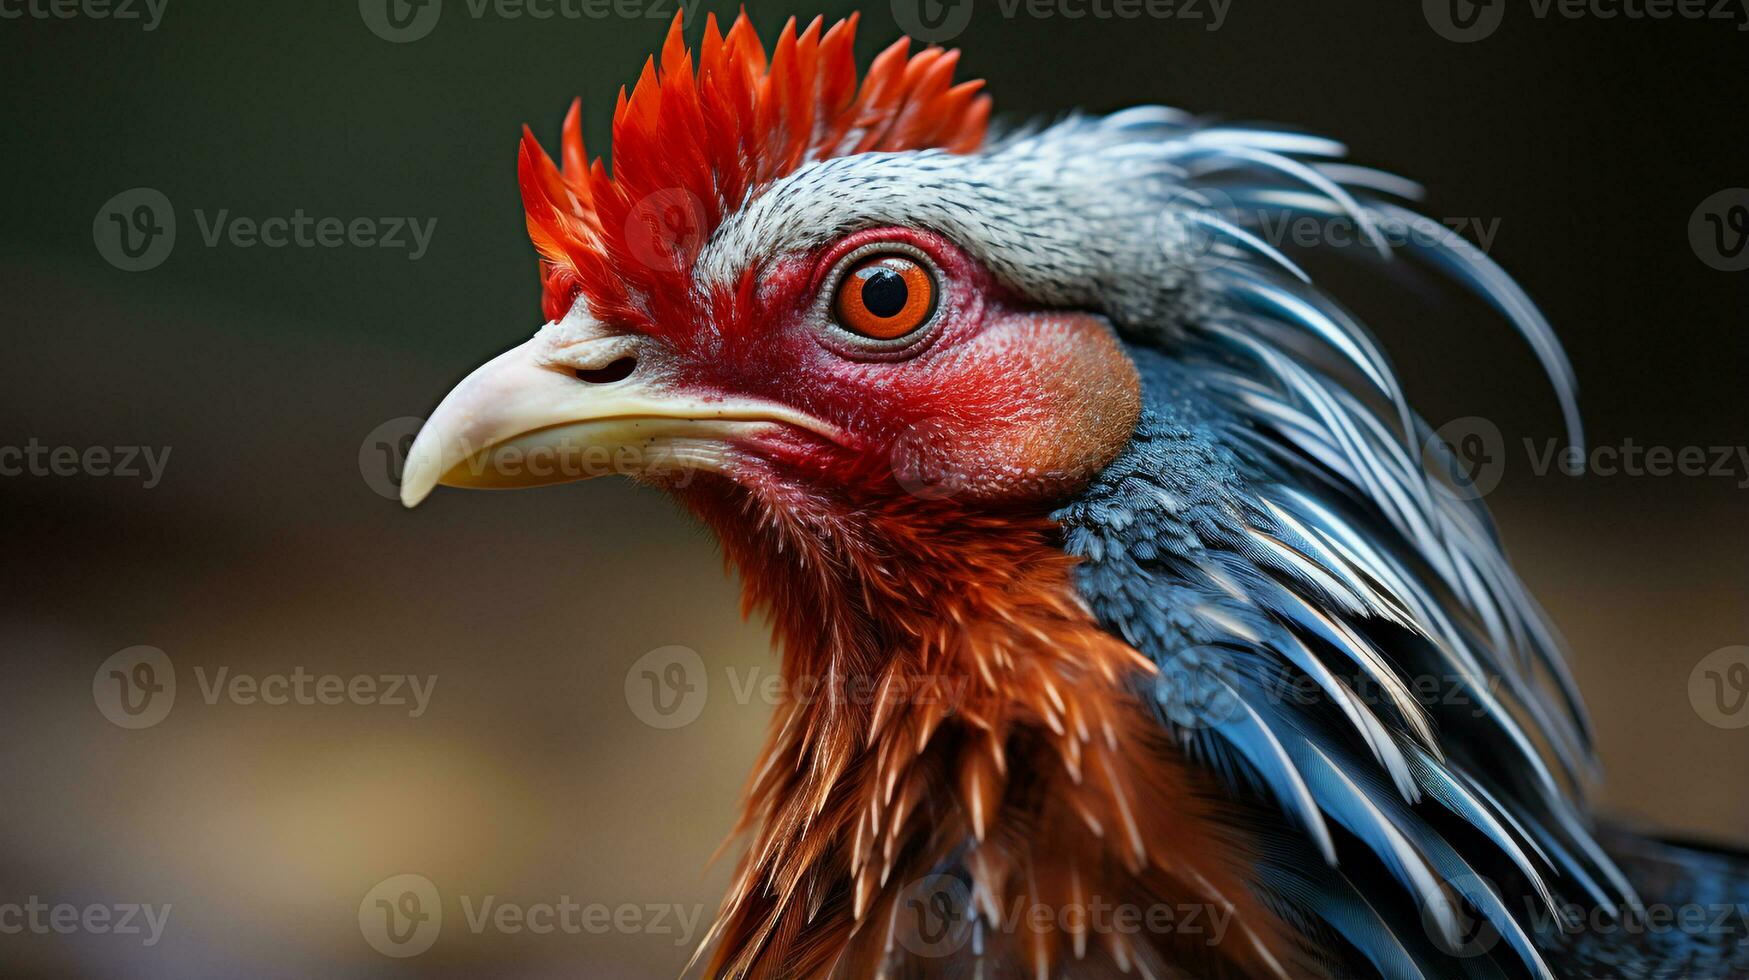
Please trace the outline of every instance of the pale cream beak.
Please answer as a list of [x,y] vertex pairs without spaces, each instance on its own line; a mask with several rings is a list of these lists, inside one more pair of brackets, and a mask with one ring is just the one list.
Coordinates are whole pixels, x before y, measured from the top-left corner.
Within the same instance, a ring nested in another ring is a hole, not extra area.
[[[779,404],[749,399],[712,400],[676,395],[653,382],[638,352],[642,339],[620,336],[579,343],[550,335],[566,325],[552,324],[533,339],[494,358],[462,381],[438,406],[411,445],[399,488],[404,506],[415,507],[437,486],[501,489],[548,485],[616,474],[685,473],[696,469],[721,470],[732,449],[779,425],[796,426],[835,439],[839,433],[806,415]],[[630,361],[635,365],[623,379],[598,381],[602,368]]]

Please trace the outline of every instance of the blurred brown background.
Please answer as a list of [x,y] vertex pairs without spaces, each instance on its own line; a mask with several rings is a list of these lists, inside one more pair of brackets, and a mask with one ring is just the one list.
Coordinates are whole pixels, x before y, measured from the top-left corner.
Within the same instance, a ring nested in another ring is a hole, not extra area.
[[[729,824],[769,706],[741,692],[775,669],[760,624],[744,624],[712,543],[660,497],[614,480],[501,496],[443,491],[413,514],[379,493],[387,476],[373,443],[400,417],[423,415],[463,372],[538,326],[537,289],[513,177],[516,127],[528,120],[550,145],[571,95],[584,95],[589,145],[604,151],[612,95],[659,43],[671,6],[633,5],[653,17],[516,17],[451,0],[430,36],[402,45],[378,38],[354,3],[171,1],[156,28],[88,17],[0,19],[4,196],[0,298],[8,341],[0,403],[0,446],[170,447],[163,477],[0,477],[7,577],[0,631],[0,903],[171,905],[160,943],[111,934],[0,933],[0,973],[10,976],[674,976],[720,898],[729,862],[703,870]],[[1441,38],[1415,3],[1232,3],[1223,20],[1041,20],[980,0],[957,45],[1011,116],[1159,101],[1234,117],[1278,119],[1348,140],[1357,158],[1427,182],[1429,214],[1498,220],[1493,252],[1544,306],[1569,343],[1595,444],[1747,445],[1745,275],[1709,269],[1688,245],[1689,216],[1709,194],[1749,183],[1741,139],[1749,35],[1718,21],[1536,20],[1515,7],[1495,36],[1467,45]],[[1500,322],[1439,289],[1431,316],[1404,290],[1343,292],[1378,328],[1430,420],[1486,415],[1506,436],[1506,477],[1491,498],[1518,563],[1567,633],[1600,735],[1606,812],[1691,835],[1749,844],[1749,730],[1715,727],[1689,702],[1689,672],[1713,649],[1749,642],[1744,470],[1720,477],[1539,477],[1521,446],[1557,436],[1558,414],[1531,357]],[[427,254],[384,248],[207,247],[195,210],[205,215],[436,218]],[[208,702],[199,683],[223,668],[234,674],[435,675],[429,707]],[[179,237],[164,264],[140,274],[114,269],[94,247],[94,217],[119,192],[144,185],[174,201]],[[444,926],[430,951],[402,960],[378,955],[361,935],[360,904],[380,880],[421,874],[442,893]],[[170,716],[142,731],[112,725],[94,703],[93,676],[112,653],[145,643],[169,655],[179,688]],[[697,721],[671,731],[645,725],[627,702],[627,669],[646,651],[676,643],[699,651],[711,688]],[[467,923],[486,896],[524,908],[569,899],[638,917],[638,926],[541,935]],[[893,7],[864,8],[863,51],[894,37]],[[791,10],[763,2],[750,13],[768,37]]]

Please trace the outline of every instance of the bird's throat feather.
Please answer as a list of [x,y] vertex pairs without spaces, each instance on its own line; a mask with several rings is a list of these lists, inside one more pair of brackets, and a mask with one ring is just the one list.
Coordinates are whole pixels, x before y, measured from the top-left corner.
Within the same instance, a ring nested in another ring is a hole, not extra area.
[[[1156,668],[1121,640],[1099,628],[1071,585],[1074,561],[1056,545],[1053,525],[1041,514],[999,514],[906,496],[810,510],[787,500],[777,507],[742,486],[707,480],[680,495],[722,538],[728,560],[742,573],[746,608],[766,612],[784,652],[785,690],[812,694],[779,704],[761,762],[748,784],[740,830],[749,848],[716,926],[712,976],[875,976],[895,948],[896,903],[910,886],[945,869],[964,880],[987,943],[1032,976],[1078,958],[1090,976],[1123,963],[1207,965],[1207,975],[1266,975],[1297,956],[1287,928],[1251,896],[1253,854],[1205,775],[1184,758],[1137,694]],[[1197,906],[1233,923],[1225,943],[1206,936],[1124,934],[1089,919],[1083,910],[1101,905],[1135,908]]]

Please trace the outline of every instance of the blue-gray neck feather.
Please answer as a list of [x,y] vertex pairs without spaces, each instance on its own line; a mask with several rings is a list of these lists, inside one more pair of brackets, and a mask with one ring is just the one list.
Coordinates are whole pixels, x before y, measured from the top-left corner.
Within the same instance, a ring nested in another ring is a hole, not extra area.
[[[1194,314],[1166,323],[1117,320],[1144,379],[1146,409],[1130,446],[1077,501],[1058,512],[1068,549],[1085,559],[1079,585],[1099,618],[1161,666],[1152,694],[1166,723],[1240,794],[1288,819],[1262,822],[1272,900],[1388,977],[1550,973],[1548,917],[1570,900],[1629,915],[1639,899],[1593,835],[1580,789],[1593,768],[1588,728],[1556,634],[1507,561],[1485,509],[1435,475],[1444,448],[1411,409],[1372,336],[1257,234],[1247,216],[1313,213],[1391,230],[1426,220],[1344,186],[1290,154],[1245,150],[1236,138],[1220,147],[1184,145],[1178,222],[1214,242],[1177,296]],[[1518,325],[1554,378],[1575,443],[1579,432],[1569,367],[1550,329],[1522,291],[1481,253],[1444,231],[1416,239],[1424,258],[1474,289]],[[1349,167],[1343,177],[1390,188],[1390,181]]]

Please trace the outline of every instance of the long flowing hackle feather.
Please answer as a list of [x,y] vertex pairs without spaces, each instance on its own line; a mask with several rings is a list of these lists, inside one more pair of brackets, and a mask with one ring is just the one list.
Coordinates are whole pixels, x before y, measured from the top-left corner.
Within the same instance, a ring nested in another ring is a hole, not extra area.
[[[1105,622],[1162,664],[1162,714],[1187,731],[1191,748],[1241,794],[1261,786],[1310,836],[1267,841],[1270,888],[1389,975],[1444,975],[1462,908],[1470,908],[1504,940],[1492,957],[1460,956],[1463,970],[1551,969],[1529,924],[1564,899],[1595,903],[1606,915],[1631,913],[1638,899],[1588,826],[1581,793],[1593,767],[1589,729],[1556,634],[1509,565],[1483,505],[1441,481],[1444,447],[1410,407],[1371,333],[1265,241],[1264,229],[1302,215],[1378,231],[1480,295],[1519,327],[1552,378],[1575,445],[1580,438],[1571,371],[1545,319],[1495,263],[1452,232],[1376,195],[1416,190],[1410,184],[1334,162],[1342,147],[1314,138],[1139,111],[1083,124],[1127,144],[1123,159],[1153,161],[1213,235],[1213,252],[1174,298],[1186,316],[1131,323],[1137,360],[1154,393],[1132,446],[1083,498],[1061,511],[1071,551],[1088,559],[1081,585]],[[1237,720],[1194,718],[1178,702],[1210,681],[1185,677],[1186,658],[1227,684],[1242,712]],[[1303,783],[1320,815],[1363,846],[1338,846],[1334,867],[1303,802]],[[1324,697],[1317,703],[1294,694],[1302,680]],[[1409,896],[1408,911],[1380,894]]]

